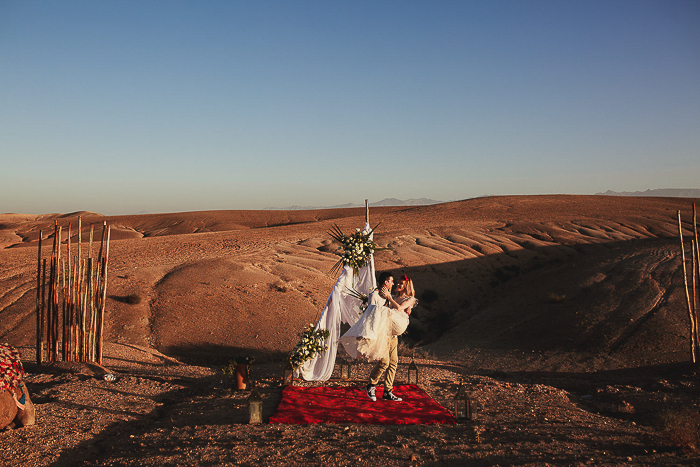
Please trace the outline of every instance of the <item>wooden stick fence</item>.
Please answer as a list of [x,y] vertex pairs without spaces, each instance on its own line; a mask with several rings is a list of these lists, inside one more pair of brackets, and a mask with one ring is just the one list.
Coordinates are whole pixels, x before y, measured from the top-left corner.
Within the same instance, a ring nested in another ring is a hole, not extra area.
[[55,220],[52,252],[47,266],[47,259],[42,257],[42,232],[40,230],[37,262],[36,325],[37,335],[36,341],[37,363],[55,362],[60,359],[64,361],[96,362],[102,364],[103,349],[104,317],[107,287],[107,267],[109,254],[110,228],[105,221],[102,227],[102,235],[98,258],[92,258],[93,226],[90,227],[90,239],[86,260],[82,255],[82,218],[78,218],[78,236],[77,253],[72,250],[72,224],[68,225],[65,257],[62,256],[62,228]]
[[[677,211],[679,234],[681,245],[681,257],[687,307],[691,326],[691,355],[693,363],[696,363],[696,357],[700,351],[700,333],[698,319],[698,291],[699,293],[698,281],[700,281],[700,250],[698,242],[696,207],[693,202],[693,234],[694,238],[691,241],[691,270],[690,275],[687,270],[685,246],[683,238],[681,211]],[[689,275],[692,286],[692,299],[688,283]]]

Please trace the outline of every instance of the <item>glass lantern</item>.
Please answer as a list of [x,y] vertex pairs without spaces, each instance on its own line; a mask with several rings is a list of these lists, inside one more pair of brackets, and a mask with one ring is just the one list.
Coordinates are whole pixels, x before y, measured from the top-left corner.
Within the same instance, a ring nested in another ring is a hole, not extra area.
[[414,360],[413,360],[409,363],[408,368],[408,370],[407,383],[417,385],[418,383],[418,368]]
[[247,402],[249,415],[249,424],[260,424],[263,422],[262,409],[262,400],[261,396],[256,388],[252,389],[252,390]]
[[455,418],[458,420],[464,420],[468,419],[469,415],[470,405],[471,405],[462,381],[460,381],[460,385],[456,394],[453,401]]
[[348,380],[351,378],[352,374],[352,369],[351,362],[347,361],[342,361],[340,364],[340,379],[343,380]]

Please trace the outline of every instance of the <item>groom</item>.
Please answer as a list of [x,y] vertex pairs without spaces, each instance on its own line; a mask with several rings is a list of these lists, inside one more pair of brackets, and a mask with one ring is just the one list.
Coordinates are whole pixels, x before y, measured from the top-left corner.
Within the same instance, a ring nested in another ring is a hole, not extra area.
[[[396,401],[402,401],[402,399],[394,395],[392,391],[398,362],[398,355],[397,350],[398,340],[398,336],[390,336],[389,353],[378,361],[370,374],[368,385],[366,387],[366,393],[370,400],[376,401],[376,386],[383,373],[385,373],[383,400]],[[378,305],[387,306],[387,299],[390,295],[394,283],[394,279],[390,272],[385,271],[380,274],[378,278],[378,288],[373,291],[369,298],[369,305]]]

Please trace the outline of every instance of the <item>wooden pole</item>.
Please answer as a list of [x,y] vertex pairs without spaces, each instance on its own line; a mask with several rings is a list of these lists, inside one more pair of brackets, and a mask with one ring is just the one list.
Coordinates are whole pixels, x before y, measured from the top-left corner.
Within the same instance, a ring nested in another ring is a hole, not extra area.
[[691,354],[693,363],[696,363],[695,332],[695,326],[696,326],[691,305],[689,291],[688,287],[687,272],[685,261],[685,254],[682,230],[681,214],[680,210],[677,212],[678,216],[679,233],[681,245],[683,276],[684,280],[688,311],[691,324]]
[[91,331],[92,340],[91,343],[91,361],[96,362],[97,360],[97,342],[98,316],[99,305],[98,300],[99,281],[100,273],[100,266],[99,259],[93,258],[93,268],[94,276],[92,282],[92,288],[90,297],[92,318]]
[[[97,261],[97,267],[95,277],[95,309],[98,314],[102,307],[102,296],[101,292],[102,288],[102,278],[103,262],[105,247],[105,242],[107,226],[105,221],[102,229],[100,245]],[[99,313],[96,322],[96,332],[99,325]],[[99,337],[97,331],[95,337]],[[99,342],[98,338],[95,345]]]
[[53,351],[54,347],[53,342],[54,334],[53,332],[54,318],[55,284],[57,248],[58,228],[57,222],[55,220],[53,245],[50,265],[49,284],[47,318],[47,361],[54,362],[55,360]]
[[48,340],[46,337],[46,329],[49,328],[45,325],[46,315],[46,282],[47,264],[47,260],[45,257],[42,262],[42,273],[41,296],[41,321],[40,325],[41,341],[41,346],[40,350],[41,360],[42,363],[46,361],[45,349],[48,349]]
[[[700,281],[700,244],[698,241],[698,234],[697,223],[696,206],[693,202],[693,224],[695,247],[695,255],[693,259],[694,269],[694,278],[695,276],[694,284],[699,281]],[[697,323],[698,307],[698,295],[696,291],[697,287],[694,285],[694,296],[693,303]],[[699,346],[700,344],[700,338],[699,340]]]
[[38,247],[37,270],[37,280],[36,303],[36,361],[38,365],[42,363],[41,351],[42,347],[42,321],[41,298],[41,273],[42,263],[41,259],[42,247],[42,231],[40,230],[39,234]]
[[692,310],[693,314],[693,318],[695,323],[694,336],[694,341],[696,352],[700,352],[700,342],[698,334],[698,317],[697,308],[695,300],[696,294],[696,267],[695,260],[697,247],[695,241],[693,240],[691,241],[692,251],[692,280],[693,302]]
[[101,283],[102,289],[97,292],[101,294],[101,298],[99,312],[99,326],[98,333],[99,337],[98,342],[97,363],[101,365],[103,357],[103,348],[104,342],[103,338],[104,326],[104,317],[106,301],[107,283],[107,268],[109,252],[109,246],[111,231],[111,226],[107,226],[107,230],[106,243],[104,251],[104,256],[102,259],[102,269],[101,267],[102,279]]
[[101,239],[99,252],[98,257],[98,264],[101,264],[103,255],[105,239],[106,232],[107,226],[106,221],[103,221],[103,226],[101,235]]
[[86,339],[86,361],[94,361],[93,353],[94,347],[94,294],[93,285],[94,263],[92,254],[94,234],[94,224],[91,224],[89,237],[88,260],[88,271],[86,289],[86,313],[87,317],[86,330],[87,334]]
[[94,225],[91,224],[89,238],[88,258],[92,258],[92,249],[93,239]]
[[92,361],[92,334],[93,326],[92,322],[93,316],[92,310],[94,305],[93,294],[93,280],[94,258],[88,258],[87,262],[85,299],[86,309],[86,361]]
[[62,278],[61,282],[62,302],[62,324],[60,332],[62,339],[62,360],[67,362],[68,356],[68,352],[67,323],[68,319],[67,315],[68,311],[68,305],[66,273],[66,258],[64,257],[61,261],[61,268]]
[[76,318],[76,361],[82,361],[82,329],[83,317],[82,296],[83,274],[82,249],[82,216],[79,216],[78,223],[78,233],[77,270],[77,277],[78,281],[76,289],[76,308],[75,312]]
[[62,269],[64,265],[61,253],[62,233],[62,226],[58,226],[57,253],[57,271],[56,275],[55,298],[54,333],[55,358],[54,361],[58,361],[59,353],[59,340],[62,324],[61,309],[60,305],[61,293],[62,290],[61,285],[64,279],[61,275]]
[[369,204],[368,199],[365,199],[366,217],[365,215],[366,224],[369,225]]
[[81,296],[81,345],[81,353],[80,362],[86,362],[88,357],[88,334],[87,323],[88,317],[87,313],[88,309],[88,273],[90,260],[89,258],[84,260],[85,264],[81,267],[82,271],[81,278],[81,288],[80,292]]
[[72,361],[71,355],[72,353],[72,313],[71,309],[72,305],[72,281],[73,277],[72,270],[71,241],[72,227],[72,223],[69,222],[67,238],[67,255],[66,259],[67,267],[67,285],[65,290],[66,296],[64,296],[65,310],[64,332],[65,344],[64,343],[65,355],[64,360],[68,361]]

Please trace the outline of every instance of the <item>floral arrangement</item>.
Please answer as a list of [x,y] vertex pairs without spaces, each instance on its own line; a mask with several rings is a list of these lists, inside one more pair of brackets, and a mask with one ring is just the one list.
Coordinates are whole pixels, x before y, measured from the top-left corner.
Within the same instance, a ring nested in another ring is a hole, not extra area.
[[325,340],[330,336],[330,331],[326,329],[316,329],[315,324],[308,324],[299,335],[300,339],[296,345],[290,357],[290,361],[293,367],[300,367],[308,360],[312,359],[322,352],[328,350],[328,346],[325,344]]
[[355,298],[361,301],[360,309],[361,313],[365,311],[368,306],[369,299],[367,295],[361,292],[354,288],[346,288],[346,293],[350,296]]
[[345,265],[350,265],[355,274],[359,274],[359,269],[367,265],[373,252],[379,249],[371,238],[372,234],[379,225],[367,232],[361,231],[358,227],[354,233],[348,236],[343,233],[338,226],[334,224],[333,228],[329,232],[332,238],[341,243],[343,250],[341,257],[331,270],[329,274],[334,275]]

